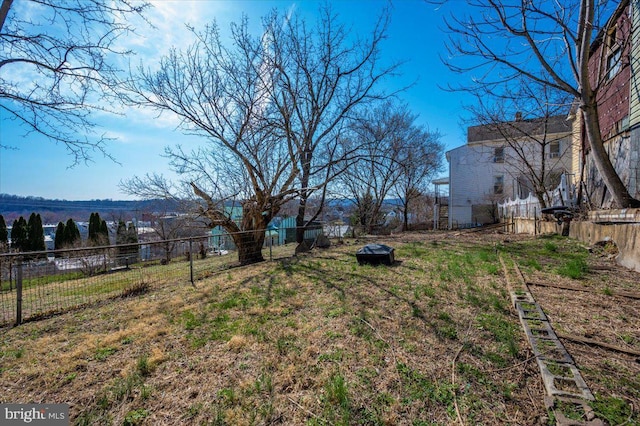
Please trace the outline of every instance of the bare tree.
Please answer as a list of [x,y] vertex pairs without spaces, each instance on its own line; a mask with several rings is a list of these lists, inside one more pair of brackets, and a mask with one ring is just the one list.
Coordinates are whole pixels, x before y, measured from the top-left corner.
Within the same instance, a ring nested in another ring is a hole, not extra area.
[[[470,90],[479,87],[484,91],[498,95],[515,80],[523,78],[533,83],[562,91],[576,99],[585,124],[585,131],[596,167],[619,208],[640,206],[640,202],[631,196],[612,164],[605,149],[601,132],[598,111],[599,94],[609,86],[613,80],[608,78],[605,71],[590,66],[591,47],[596,35],[600,38],[608,19],[616,8],[618,2],[586,0],[575,0],[560,2],[537,2],[512,0],[493,0],[483,1],[469,0],[472,16],[463,17],[455,16],[446,23],[452,35],[448,46],[450,55],[445,61],[454,71],[474,73],[473,83],[464,88]],[[614,42],[620,44],[622,52],[627,52],[630,38],[625,36],[623,31],[619,31]],[[624,54],[614,59],[616,66],[629,66]]]
[[[278,116],[277,106],[271,100],[275,69],[268,66],[269,45],[262,40],[251,36],[246,18],[240,24],[232,25],[232,39],[229,48],[222,42],[216,26],[211,24],[202,32],[191,30],[195,40],[192,46],[183,52],[174,50],[160,61],[159,70],[140,69],[140,78],[129,85],[134,103],[177,115],[182,121],[181,126],[186,133],[201,136],[206,141],[204,146],[187,152],[180,147],[166,150],[173,167],[201,200],[199,210],[209,221],[210,227],[221,226],[231,235],[238,250],[239,261],[243,264],[263,261],[262,250],[267,225],[285,203],[297,195],[294,183],[298,173],[297,149],[290,136],[273,123]],[[231,213],[234,206],[242,208],[242,217],[236,220]]]
[[366,233],[371,233],[377,225],[381,225],[386,217],[382,208],[387,197],[396,187],[403,175],[405,164],[401,163],[409,157],[409,143],[417,143],[417,140],[411,140],[413,117],[405,106],[398,106],[388,100],[369,111],[364,111],[359,119],[350,126],[349,136],[342,141],[350,147],[357,147],[357,162],[346,169],[339,179],[339,184],[345,197],[353,201],[356,207],[356,224],[364,229]]
[[[570,166],[572,128],[568,120],[572,99],[566,93],[547,86],[520,80],[502,92],[498,103],[493,99],[487,102],[487,96],[480,96],[481,91],[476,92],[477,97],[474,105],[467,107],[476,126],[469,129],[484,140],[501,141],[500,145],[493,144],[487,148],[495,151],[487,155],[494,162],[504,163],[505,172],[517,182],[519,196],[525,198],[532,192],[543,207],[547,207],[551,192],[559,185],[561,173],[566,173]],[[491,199],[492,204],[502,200]]]
[[[116,57],[130,53],[115,47],[118,38],[132,31],[126,20],[132,15],[141,15],[148,6],[145,2],[122,0],[115,2],[104,0],[78,0],[62,2],[55,0],[34,0],[17,2],[2,0],[0,7],[0,108],[4,116],[20,123],[27,133],[38,133],[55,142],[65,145],[75,164],[89,160],[93,150],[109,156],[104,147],[109,138],[94,135],[95,124],[91,119],[91,112],[112,110],[107,106],[118,99],[119,76],[117,68],[113,65]],[[0,148],[9,146],[4,140]]]
[[[353,151],[345,148],[339,139],[340,130],[352,116],[357,106],[386,96],[377,89],[383,79],[393,75],[399,67],[398,63],[383,65],[381,58],[381,45],[386,36],[389,19],[389,10],[384,10],[367,38],[354,38],[349,28],[339,22],[330,5],[326,4],[319,10],[319,17],[315,25],[310,25],[295,15],[285,21],[275,13],[266,19],[267,33],[272,50],[272,65],[278,71],[274,86],[275,93],[273,100],[281,113],[281,126],[297,151],[298,169],[299,203],[296,222],[298,244],[303,241],[305,228],[318,217],[323,208],[329,183],[351,163]],[[320,201],[315,209],[310,208],[309,200],[314,197]]]
[[402,138],[402,145],[397,159],[400,168],[394,191],[401,203],[403,230],[409,230],[409,219],[411,208],[423,198],[434,175],[442,170],[443,166],[442,162],[444,151],[444,147],[440,140],[440,134],[414,124],[416,116],[408,114],[404,126],[396,136]]

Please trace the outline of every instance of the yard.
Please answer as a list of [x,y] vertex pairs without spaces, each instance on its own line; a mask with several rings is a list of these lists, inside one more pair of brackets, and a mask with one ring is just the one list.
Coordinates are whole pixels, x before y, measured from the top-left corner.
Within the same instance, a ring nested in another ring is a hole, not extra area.
[[[87,308],[0,330],[0,401],[5,402],[69,403],[74,424],[348,425],[353,424],[425,425],[438,424],[555,424],[543,404],[544,390],[534,358],[510,301],[499,255],[516,261],[528,281],[578,287],[584,292],[535,285],[529,288],[551,320],[555,330],[639,352],[640,348],[640,300],[618,295],[638,291],[639,276],[614,265],[607,246],[590,252],[577,242],[557,237],[532,238],[498,234],[458,233],[417,233],[375,240],[396,248],[394,267],[358,266],[354,252],[368,241],[354,239],[304,256],[228,269],[196,282],[196,287],[169,277],[152,285],[148,292],[98,303]],[[638,357],[624,352],[562,340],[596,398],[592,405],[597,416],[611,424],[640,424],[640,364]]]

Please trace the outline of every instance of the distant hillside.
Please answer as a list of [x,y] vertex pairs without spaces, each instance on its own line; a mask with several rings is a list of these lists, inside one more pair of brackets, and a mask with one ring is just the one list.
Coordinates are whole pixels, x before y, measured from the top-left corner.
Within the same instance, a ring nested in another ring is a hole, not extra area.
[[129,220],[135,217],[140,218],[143,213],[171,210],[166,208],[166,202],[159,200],[143,201],[93,200],[83,201],[53,200],[40,197],[26,197],[4,194],[0,194],[0,214],[3,215],[8,225],[21,216],[27,218],[33,212],[40,214],[44,223],[54,224],[72,218],[76,221],[88,221],[91,212],[98,212],[104,220]]
[[[29,196],[25,197],[0,193],[0,215],[4,216],[7,225],[11,225],[13,221],[22,216],[26,219],[33,212],[41,214],[43,224],[56,224],[71,218],[77,221],[88,221],[91,213],[98,212],[104,220],[129,220],[133,218],[144,220],[143,215],[149,213],[158,213],[162,214],[180,211],[179,207],[174,203],[164,200],[129,201],[108,199],[102,200],[72,201]],[[325,212],[322,216],[322,220],[333,220],[340,219],[347,220],[354,207],[354,201],[345,199],[327,199]],[[297,214],[297,201],[292,201],[288,207],[281,210],[280,216],[291,216]],[[389,199],[384,202],[384,207],[389,210],[399,206],[400,201],[396,199]]]

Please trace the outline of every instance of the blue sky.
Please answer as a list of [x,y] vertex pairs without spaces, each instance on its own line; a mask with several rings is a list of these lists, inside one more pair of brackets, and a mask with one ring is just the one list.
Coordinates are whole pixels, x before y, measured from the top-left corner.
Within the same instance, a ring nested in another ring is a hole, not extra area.
[[[118,139],[107,144],[107,151],[116,159],[118,164],[96,152],[92,162],[69,168],[73,160],[63,147],[33,134],[24,137],[25,130],[3,116],[0,122],[0,137],[2,144],[13,146],[17,149],[0,149],[0,193],[72,200],[107,199],[131,199],[118,188],[119,181],[149,173],[157,173],[172,177],[167,160],[161,156],[165,147],[180,143],[186,147],[195,146],[200,142],[175,130],[177,122],[168,115],[157,117],[153,111],[128,109],[120,116],[101,114],[93,118],[99,126],[98,132]],[[463,102],[468,102],[461,93],[450,93],[438,88],[457,81],[462,77],[451,72],[441,63],[440,56],[446,55],[444,20],[457,7],[463,7],[464,2],[452,1],[438,7],[420,0],[395,0],[392,4],[392,20],[387,39],[382,49],[389,61],[406,60],[401,76],[387,82],[391,90],[415,82],[414,86],[400,96],[418,116],[418,123],[440,132],[447,150],[465,143],[465,130],[459,125]],[[179,48],[189,44],[188,32],[184,30],[184,22],[200,29],[215,18],[224,35],[231,22],[238,22],[244,12],[258,33],[260,29],[260,18],[274,7],[284,11],[293,9],[311,19],[320,2],[307,0],[294,2],[261,0],[243,1],[211,0],[189,1],[160,1],[152,2],[155,7],[146,15],[156,28],[136,24],[138,34],[121,42],[136,52],[134,60],[152,64],[172,46]],[[377,15],[388,2],[375,0],[343,0],[332,2],[340,21],[352,26],[354,34],[366,35],[373,26]]]

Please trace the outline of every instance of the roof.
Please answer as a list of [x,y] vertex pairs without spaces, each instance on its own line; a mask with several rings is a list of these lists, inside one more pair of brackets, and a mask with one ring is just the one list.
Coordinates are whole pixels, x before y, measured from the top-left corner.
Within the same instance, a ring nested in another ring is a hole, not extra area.
[[566,115],[551,116],[553,117],[513,121],[496,123],[474,126],[468,128],[467,143],[471,143],[501,139],[508,137],[520,137],[537,135],[541,135],[545,133],[545,125],[547,134],[571,132],[571,124],[567,119]]
[[603,42],[607,31],[614,26],[619,17],[623,14],[624,10],[629,6],[629,0],[622,0],[618,5],[609,18],[605,24],[600,29],[596,35],[590,47],[589,56],[593,55],[599,47]]
[[448,185],[449,183],[449,177],[441,177],[443,178],[436,179],[431,182],[435,185]]

